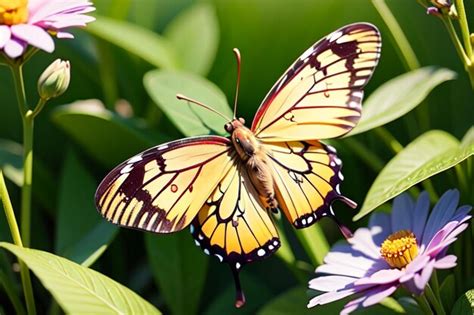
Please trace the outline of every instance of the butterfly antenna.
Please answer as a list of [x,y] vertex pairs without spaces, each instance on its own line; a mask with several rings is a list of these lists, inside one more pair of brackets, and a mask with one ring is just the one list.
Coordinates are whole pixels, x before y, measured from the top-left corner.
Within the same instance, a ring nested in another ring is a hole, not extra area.
[[202,107],[210,111],[219,115],[225,119],[230,122],[232,120],[230,119],[220,112],[198,101],[185,96],[181,94],[176,94],[176,98],[179,100],[183,100],[197,105]]
[[238,99],[240,82],[241,70],[241,56],[240,51],[236,48],[234,48],[233,51],[235,55],[237,62],[237,73],[236,92],[235,94],[234,105],[233,117],[235,120],[236,116],[237,105]]

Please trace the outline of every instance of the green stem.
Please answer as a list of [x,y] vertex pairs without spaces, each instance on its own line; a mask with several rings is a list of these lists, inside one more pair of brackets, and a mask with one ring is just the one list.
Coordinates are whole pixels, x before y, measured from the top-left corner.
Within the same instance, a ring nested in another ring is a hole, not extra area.
[[375,129],[375,134],[380,137],[385,144],[396,154],[403,150],[403,147],[393,135],[386,129],[382,127],[380,127]]
[[467,54],[467,55],[470,59],[472,62],[472,46],[470,38],[470,33],[465,10],[463,0],[455,0],[455,4],[459,19],[458,19],[464,44],[465,50]]
[[438,300],[430,285],[428,283],[425,288],[425,292],[426,296],[433,307],[437,315],[446,315],[446,313],[442,305],[440,300]]
[[431,278],[431,283],[433,291],[437,299],[441,302],[440,289],[438,278],[437,274],[436,269],[434,269]]
[[382,18],[389,29],[391,33],[392,37],[396,44],[398,51],[401,56],[404,63],[408,70],[414,70],[419,68],[420,64],[408,40],[400,26],[384,0],[371,0],[374,6]]
[[414,296],[414,298],[419,306],[422,312],[427,315],[433,315],[433,311],[432,311],[428,302],[424,294],[423,294],[419,296]]
[[15,310],[16,314],[22,315],[26,314],[25,310],[13,287],[13,283],[11,283],[9,279],[5,273],[1,270],[0,271],[0,285],[4,287],[5,292],[10,300]]
[[32,117],[31,118],[33,119],[41,112],[47,102],[47,100],[42,98],[40,98],[36,106],[33,111],[28,114]]
[[[2,170],[0,168],[0,197],[2,201],[5,212],[13,241],[15,245],[23,247],[22,241],[19,230],[15,215],[8,192],[4,179]],[[32,315],[36,314],[36,310],[30,275],[29,271],[24,263],[20,260],[19,262],[20,266],[20,273],[25,297],[28,313],[28,314]]]
[[452,23],[451,19],[449,17],[443,16],[442,19],[443,23],[444,23],[447,30],[454,45],[456,50],[464,65],[466,66],[468,65],[470,61],[464,50],[464,49]]
[[379,173],[383,168],[385,164],[377,155],[370,150],[361,142],[357,140],[353,137],[343,139],[344,144],[351,150],[376,173]]
[[32,112],[30,110],[24,118],[23,116],[23,182],[21,198],[21,231],[23,242],[25,247],[30,247],[31,216],[31,206],[32,184],[33,156],[33,137],[34,119],[31,115],[27,115]]

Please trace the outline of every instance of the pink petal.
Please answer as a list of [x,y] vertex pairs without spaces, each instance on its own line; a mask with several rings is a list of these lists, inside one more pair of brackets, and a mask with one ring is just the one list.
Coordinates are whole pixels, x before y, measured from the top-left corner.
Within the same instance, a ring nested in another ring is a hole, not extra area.
[[448,269],[452,268],[456,266],[457,257],[454,255],[448,255],[436,261],[434,265],[434,268],[439,269]]
[[398,269],[385,269],[376,272],[369,277],[363,278],[356,281],[355,284],[356,286],[361,285],[375,285],[386,284],[397,281],[404,273],[404,272]]
[[422,274],[416,274],[414,278],[414,282],[418,289],[422,291],[431,277],[434,267],[435,260],[431,260],[423,269],[421,273]]
[[400,276],[400,282],[403,283],[408,281],[413,278],[418,271],[422,269],[427,265],[430,260],[430,257],[426,255],[419,255],[410,263],[406,266],[405,271],[405,276],[404,274],[401,278]]
[[374,294],[370,295],[362,302],[362,306],[367,307],[378,303],[384,299],[385,298],[391,295],[397,288],[396,284],[392,286],[390,286],[385,289]]
[[307,306],[309,308],[313,307],[317,305],[326,304],[346,297],[355,293],[355,289],[348,289],[350,290],[345,290],[333,292],[330,292],[319,295],[310,300],[310,301]]
[[66,32],[57,32],[56,37],[62,39],[73,39],[74,37],[74,35],[70,33]]
[[11,39],[5,44],[4,49],[5,53],[11,58],[16,58],[22,55],[27,45],[22,41],[15,39]]
[[3,48],[10,38],[11,36],[11,32],[9,27],[5,25],[0,25],[0,49]]
[[313,279],[309,282],[309,287],[312,289],[324,292],[337,291],[346,288],[349,284],[353,283],[356,279],[351,277],[337,276],[321,276]]
[[54,42],[50,35],[43,29],[35,25],[21,24],[11,26],[12,33],[14,36],[32,45],[45,51],[50,53],[54,51]]

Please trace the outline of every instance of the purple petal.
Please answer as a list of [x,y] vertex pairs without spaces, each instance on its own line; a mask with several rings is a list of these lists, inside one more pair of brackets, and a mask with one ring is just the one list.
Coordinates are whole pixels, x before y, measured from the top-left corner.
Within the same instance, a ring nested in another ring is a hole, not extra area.
[[15,39],[11,39],[5,44],[4,49],[5,53],[11,58],[16,58],[22,55],[27,45],[22,41]]
[[355,293],[355,289],[348,289],[350,290],[345,290],[333,292],[328,292],[317,296],[310,300],[310,301],[307,306],[309,308],[319,305],[326,304],[346,297]]
[[58,32],[57,31],[56,37],[60,39],[73,39],[74,37],[74,35],[70,33],[66,32],[60,32],[62,31]]
[[373,214],[370,218],[369,222],[369,226],[372,236],[374,243],[379,247],[385,239],[391,234],[391,222],[390,215],[386,213],[382,213],[378,212]]
[[412,222],[413,214],[415,209],[415,205],[412,198],[406,193],[404,193],[395,198],[393,202],[392,213],[391,228],[392,226],[392,233],[398,231],[406,229],[412,231]]
[[378,271],[374,273],[369,277],[367,277],[357,280],[355,283],[356,286],[361,285],[374,285],[387,284],[398,280],[404,273],[404,272],[398,269],[384,269]]
[[374,243],[370,230],[366,228],[359,228],[354,234],[354,236],[347,241],[353,246],[351,247],[357,250],[374,259],[380,259],[379,247]]
[[348,253],[335,251],[334,247],[326,256],[324,260],[326,263],[320,266],[316,269],[316,273],[322,273],[338,275],[342,275],[360,278],[366,275],[368,271],[373,269],[377,264],[377,262],[370,258],[365,256],[363,256],[356,252]]
[[5,25],[0,25],[0,49],[4,47],[6,43],[10,40],[11,34],[10,27],[9,27]]
[[45,51],[50,53],[54,51],[54,42],[50,35],[43,29],[35,25],[21,24],[11,26],[12,33],[14,36],[32,45]]
[[472,207],[468,205],[463,205],[457,209],[453,218],[453,220],[457,221],[461,221],[463,218],[467,217],[469,213],[472,209]]
[[361,296],[363,297],[358,298],[347,303],[344,307],[340,314],[340,315],[344,315],[349,314],[354,311],[361,307],[361,303],[364,301],[365,297],[366,296]]
[[426,255],[419,255],[411,262],[407,265],[404,271],[405,273],[406,274],[400,277],[400,282],[406,282],[412,279],[418,271],[423,269],[428,263],[430,261],[430,257]]
[[367,307],[378,303],[384,299],[385,298],[389,296],[397,289],[397,285],[391,285],[393,286],[389,286],[382,290],[371,295],[367,296],[367,298],[362,302],[362,306]]
[[423,269],[421,273],[422,274],[416,274],[414,278],[414,282],[416,286],[419,290],[424,290],[424,288],[431,277],[434,268],[435,260],[431,260]]
[[72,17],[76,14],[91,12],[95,9],[89,5],[92,4],[88,1],[76,0],[70,1],[46,1],[40,6],[34,7],[34,11],[30,9],[30,23],[36,23],[42,20],[52,20],[58,16],[65,15],[69,15]]
[[448,269],[452,268],[456,266],[457,257],[454,255],[449,255],[435,261],[434,268],[439,269]]
[[448,222],[450,221],[454,214],[459,201],[459,192],[456,190],[449,190],[443,194],[438,202],[433,209],[429,218],[427,222],[423,236],[422,244],[426,246],[437,232]]
[[[434,257],[444,250],[444,249],[457,240],[456,236],[462,232],[468,227],[468,223],[465,223],[458,226],[453,230],[449,231],[449,235],[444,235],[448,233],[444,230],[442,230],[437,234],[436,234],[429,246],[425,252],[427,254]],[[450,227],[448,223],[448,226],[451,230],[451,225]],[[455,221],[451,223],[456,223]]]
[[349,285],[353,283],[356,279],[356,278],[341,276],[322,276],[312,279],[309,283],[309,287],[312,289],[324,292],[336,291],[344,289]]
[[421,244],[425,227],[426,221],[428,215],[429,209],[430,204],[429,195],[425,190],[418,197],[413,218],[415,219],[416,224],[413,224],[413,228],[412,232],[415,234],[418,244]]

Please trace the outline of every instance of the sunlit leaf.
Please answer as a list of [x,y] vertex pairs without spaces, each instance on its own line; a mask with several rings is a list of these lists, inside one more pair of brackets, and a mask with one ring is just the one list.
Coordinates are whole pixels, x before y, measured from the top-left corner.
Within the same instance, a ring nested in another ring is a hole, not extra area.
[[451,312],[451,314],[460,315],[472,315],[474,312],[474,289],[471,289],[463,294],[461,297],[459,297],[454,306]]
[[136,55],[144,60],[157,67],[164,68],[177,68],[178,64],[174,53],[172,47],[168,41],[159,35],[147,29],[126,21],[118,20],[102,16],[96,16],[96,21],[90,24],[85,29],[91,34],[120,47],[131,53]]
[[463,161],[474,153],[474,145],[461,146],[458,140],[451,135],[443,131],[433,130],[423,134],[408,145],[390,161],[377,177],[371,187],[366,197],[361,210],[353,219],[358,220],[382,204],[396,196],[414,185],[451,167]]
[[358,124],[347,136],[352,136],[383,125],[395,120],[404,115],[420,104],[436,86],[448,80],[452,80],[456,77],[456,73],[446,68],[426,67],[406,73],[394,78],[382,85],[369,96],[363,103],[363,107],[361,119]]
[[204,288],[208,263],[208,259],[194,243],[190,234],[185,232],[166,235],[159,235],[147,234],[145,239],[149,259],[153,274],[162,294],[173,314],[181,315],[190,314],[196,314],[199,306],[201,294]]
[[90,100],[73,103],[59,107],[53,112],[53,121],[71,136],[89,155],[106,167],[110,168],[114,166],[133,155],[153,145],[166,140],[163,136],[152,139],[146,132],[145,127],[141,124],[139,120],[130,119],[126,119],[106,109],[98,101]]
[[82,263],[90,256],[103,246],[108,244],[116,233],[117,227],[104,221],[95,209],[94,202],[94,196],[97,184],[87,168],[81,163],[75,153],[69,150],[66,155],[59,186],[58,218],[56,228],[56,236],[55,251],[62,256],[72,260],[78,263]]
[[198,74],[206,75],[212,66],[217,50],[219,38],[219,28],[217,18],[213,7],[208,3],[198,3],[185,11],[178,16],[169,24],[164,33],[164,35],[174,46],[176,53],[179,58],[181,67],[185,70]]
[[178,129],[186,136],[201,135],[213,133],[224,134],[224,125],[227,121],[222,117],[203,108],[176,98],[176,94],[182,94],[186,96],[197,100],[213,108],[228,117],[232,117],[232,113],[228,104],[225,96],[219,88],[209,81],[203,78],[193,74],[184,72],[176,72],[164,70],[154,70],[145,74],[144,81],[145,87],[149,95],[160,108],[169,118]]
[[23,261],[34,273],[67,314],[161,314],[158,310],[131,290],[96,271],[79,265],[64,258],[43,251],[19,247],[15,245],[2,242],[0,246],[10,251]]

